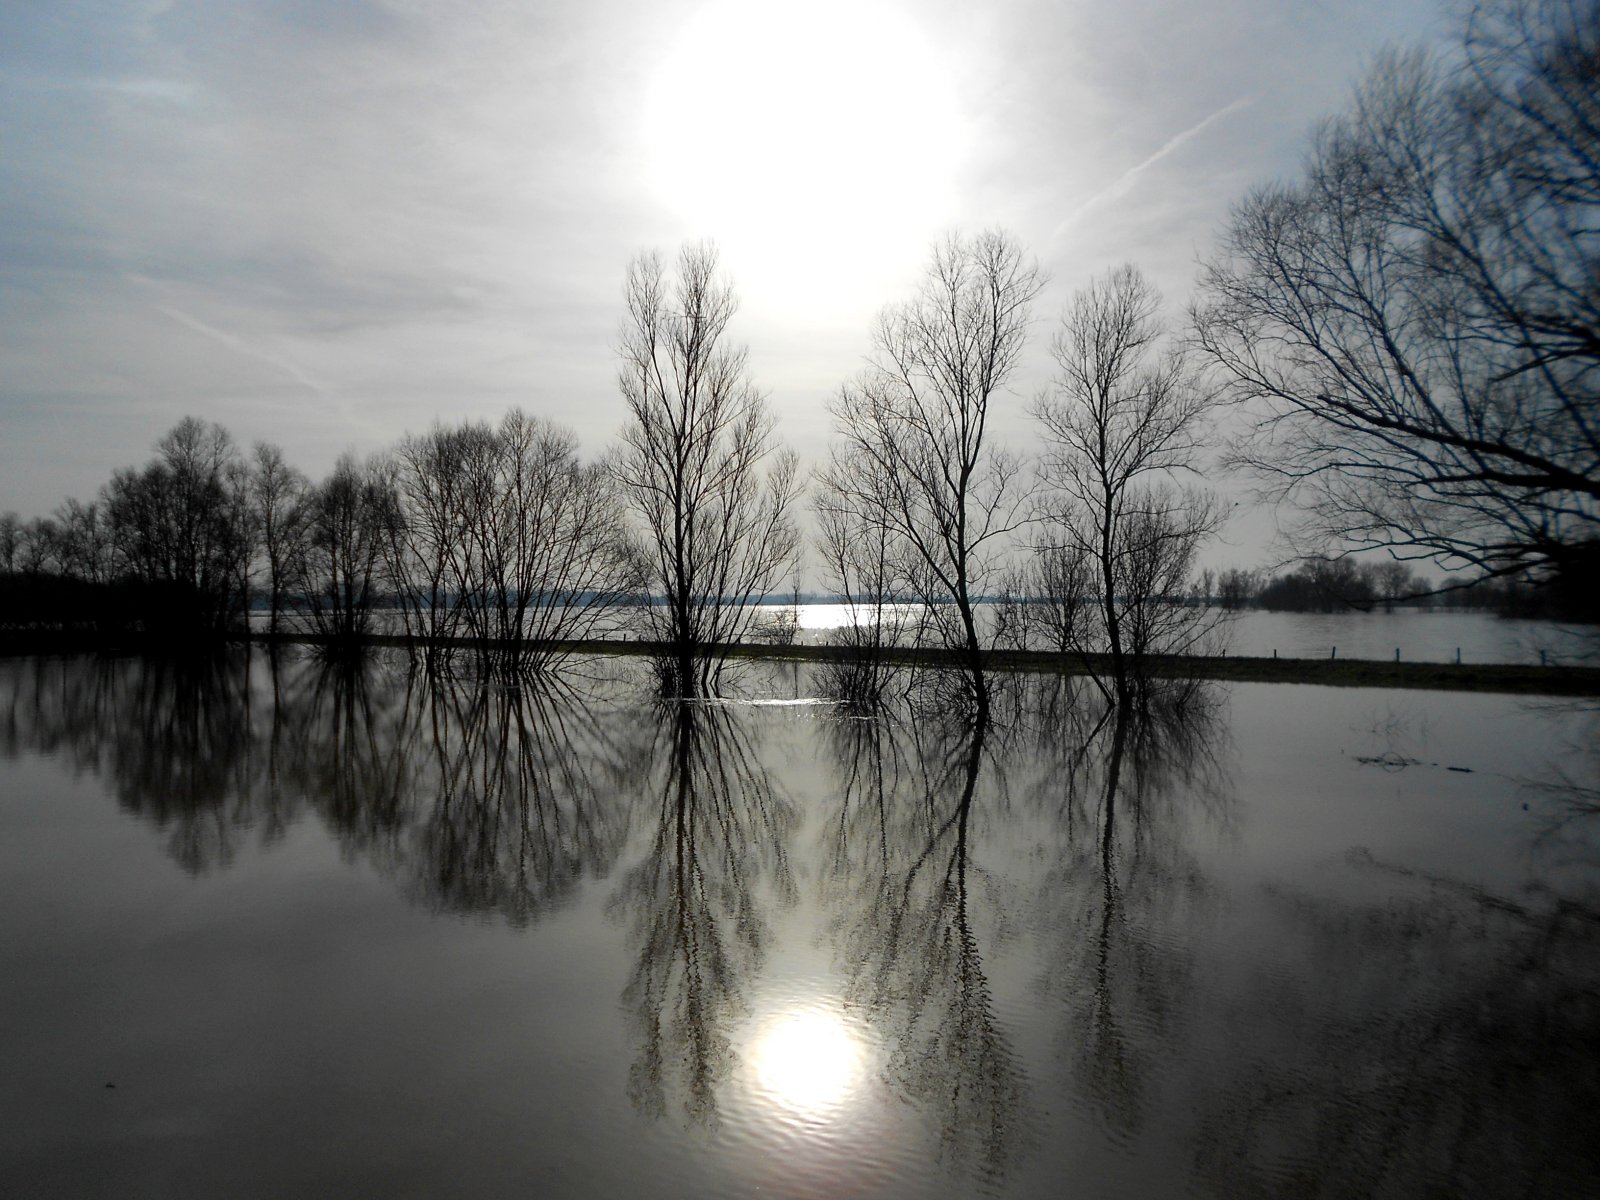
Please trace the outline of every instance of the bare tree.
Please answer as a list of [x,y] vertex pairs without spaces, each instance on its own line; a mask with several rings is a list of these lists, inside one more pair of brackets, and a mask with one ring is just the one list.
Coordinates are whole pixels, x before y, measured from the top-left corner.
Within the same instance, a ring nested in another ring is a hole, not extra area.
[[330,476],[312,492],[308,504],[308,547],[304,557],[299,590],[305,596],[312,628],[341,647],[355,645],[371,631],[372,612],[380,597],[386,551],[400,516],[391,478],[380,462],[360,463],[349,453],[342,455]]
[[1227,611],[1240,611],[1254,604],[1260,590],[1260,581],[1257,573],[1239,568],[1227,568],[1219,574],[1217,586],[1217,600],[1220,607]]
[[829,466],[820,474],[813,502],[818,525],[817,546],[822,562],[823,580],[849,608],[849,620],[831,636],[846,651],[847,657],[829,665],[826,684],[840,699],[867,710],[880,706],[894,673],[884,651],[903,642],[907,634],[909,582],[900,559],[903,549],[883,516],[893,504],[892,484],[849,448],[836,448]]
[[1369,564],[1366,571],[1371,583],[1375,598],[1383,603],[1387,612],[1393,612],[1396,604],[1408,599],[1423,591],[1425,586],[1408,564],[1392,559]]
[[257,442],[253,450],[249,489],[258,544],[264,560],[269,607],[268,634],[279,634],[281,614],[306,546],[309,483],[302,473],[287,463],[280,448],[268,442]]
[[1216,505],[1208,495],[1192,490],[1182,492],[1159,485],[1132,491],[1123,518],[1121,536],[1123,543],[1116,586],[1123,615],[1121,623],[1128,663],[1138,689],[1147,690],[1150,679],[1146,668],[1152,656],[1202,653],[1209,648],[1211,636],[1218,628],[1221,616],[1191,601],[1196,553],[1220,524]]
[[112,573],[138,581],[150,601],[143,616],[147,628],[158,626],[182,636],[233,629],[243,618],[252,545],[245,467],[229,434],[222,427],[186,417],[157,443],[157,459],[144,468],[119,470],[101,492],[112,549]]
[[1081,543],[1062,538],[1048,529],[1036,537],[1014,590],[1025,600],[1024,643],[1064,654],[1081,652],[1087,636],[1086,627],[1096,619],[1096,601],[1094,571],[1090,557]]
[[991,699],[984,669],[985,642],[974,611],[975,602],[1003,565],[1000,552],[1022,519],[1017,459],[995,448],[989,436],[990,407],[1007,382],[1025,345],[1031,303],[1043,284],[1039,270],[1008,233],[991,231],[969,238],[952,235],[935,246],[924,278],[912,300],[887,308],[877,320],[869,366],[856,381],[843,387],[834,405],[835,437],[830,464],[821,479],[827,506],[873,537],[885,536],[894,568],[888,573],[925,606],[935,638],[962,657],[972,710],[981,725],[987,718]]
[[14,569],[24,574],[35,576],[53,569],[56,562],[59,533],[56,523],[48,518],[35,517],[19,526],[15,551]]
[[500,614],[500,625],[519,648],[522,665],[545,665],[553,660],[560,641],[588,636],[614,611],[618,600],[642,587],[640,556],[621,519],[619,495],[614,478],[601,466],[580,462],[574,433],[513,409],[499,426],[503,484],[496,526],[503,544],[499,577],[508,610]]
[[1307,547],[1386,548],[1402,556],[1557,583],[1573,609],[1593,615],[1600,558],[1600,267],[1594,235],[1600,212],[1600,11],[1593,0],[1486,0],[1472,9],[1461,32],[1461,55],[1445,65],[1416,52],[1382,58],[1358,88],[1349,109],[1319,128],[1299,182],[1258,189],[1235,208],[1218,256],[1204,269],[1196,316],[1200,342],[1238,400],[1252,404],[1259,421],[1239,456],[1259,471],[1270,493],[1300,500],[1304,516],[1296,532]]
[[592,636],[613,618],[617,604],[642,588],[640,553],[625,526],[616,481],[603,466],[580,462],[575,434],[513,408],[495,428],[477,421],[404,438],[394,454],[394,481],[403,519],[395,524],[388,564],[408,632],[420,641],[425,662],[435,666],[454,654],[453,639],[465,633],[491,665],[519,673],[554,666],[565,657],[564,643]]
[[487,428],[475,423],[449,429],[439,424],[426,434],[404,436],[394,455],[397,498],[404,515],[389,546],[389,568],[407,632],[421,643],[424,662],[433,667],[449,654],[448,640],[459,630],[462,597],[474,586],[465,555],[467,462],[472,456],[472,444],[488,435]]
[[467,565],[459,574],[468,626],[481,641],[494,643],[505,664],[517,670],[542,668],[561,658],[560,642],[589,635],[622,598],[641,587],[638,557],[623,524],[615,481],[603,467],[580,463],[575,434],[513,408],[492,433],[468,440],[474,452],[464,455],[465,481],[459,497],[464,544],[456,551]]
[[1043,542],[1067,563],[1090,563],[1098,593],[1098,621],[1077,620],[1070,633],[1082,653],[1102,650],[1110,656],[1109,693],[1126,705],[1144,679],[1143,662],[1148,655],[1189,650],[1207,625],[1204,607],[1185,605],[1196,547],[1217,527],[1216,506],[1200,492],[1178,490],[1176,476],[1195,470],[1211,396],[1197,386],[1182,353],[1164,348],[1159,295],[1134,267],[1123,265],[1077,292],[1051,345],[1058,373],[1033,408],[1048,441],[1041,462]]
[[110,534],[103,505],[97,501],[86,504],[70,497],[58,509],[53,520],[56,542],[55,555],[60,573],[66,577],[96,584],[107,582],[112,568]]
[[665,602],[640,609],[650,636],[666,648],[657,661],[663,689],[686,698],[703,694],[714,687],[723,661],[717,647],[742,639],[755,616],[753,606],[791,566],[799,541],[790,513],[797,490],[795,456],[775,442],[775,421],[764,397],[748,378],[745,350],[728,342],[728,328],[737,306],[732,286],[718,274],[715,249],[704,244],[683,247],[672,280],[658,254],[644,254],[630,265],[626,286],[627,313],[621,334],[619,383],[630,417],[610,468],[647,535],[650,585]]
[[22,543],[24,525],[17,513],[13,511],[8,511],[0,515],[0,572],[10,573],[15,571]]

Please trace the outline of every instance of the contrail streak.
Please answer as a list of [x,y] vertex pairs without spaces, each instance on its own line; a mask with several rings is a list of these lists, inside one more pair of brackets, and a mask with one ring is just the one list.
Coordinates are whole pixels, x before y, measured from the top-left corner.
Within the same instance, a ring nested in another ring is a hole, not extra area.
[[158,312],[240,354],[272,366],[300,384],[322,396],[332,397],[336,394],[331,386],[309,374],[297,365],[238,336],[216,328],[181,310],[164,305],[156,305]]
[[1088,210],[1107,201],[1117,199],[1128,193],[1142,173],[1216,122],[1246,107],[1253,102],[1251,98],[1240,98],[1210,114],[1194,125],[1170,138],[1150,156],[1124,172],[1110,184],[1095,193],[1075,207],[1058,225],[1051,235],[1052,242]]

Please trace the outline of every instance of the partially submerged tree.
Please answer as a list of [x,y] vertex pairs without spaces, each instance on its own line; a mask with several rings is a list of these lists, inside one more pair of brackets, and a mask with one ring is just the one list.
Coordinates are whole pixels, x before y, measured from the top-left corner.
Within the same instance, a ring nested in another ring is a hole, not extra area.
[[1383,603],[1387,612],[1393,612],[1396,605],[1414,596],[1427,586],[1406,563],[1390,559],[1372,564],[1367,571],[1373,585],[1375,598]]
[[357,645],[371,631],[372,615],[382,595],[385,555],[400,517],[391,479],[380,462],[360,463],[349,453],[342,455],[329,477],[312,491],[307,501],[307,548],[302,560],[299,590],[305,599],[312,628],[340,648]]
[[1217,605],[1226,611],[1240,611],[1254,604],[1260,587],[1260,580],[1256,572],[1234,567],[1223,571],[1218,575],[1216,601]]
[[563,428],[513,408],[496,427],[470,423],[404,439],[395,458],[395,483],[404,519],[397,527],[391,555],[393,575],[409,630],[426,642],[425,657],[434,662],[445,638],[466,635],[498,665],[520,672],[552,666],[563,657],[562,642],[591,636],[617,603],[640,588],[639,556],[624,527],[616,484],[605,468],[579,460],[576,436]]
[[232,630],[244,621],[253,532],[250,520],[245,467],[229,434],[220,425],[210,424],[186,417],[157,443],[157,458],[144,468],[119,470],[101,492],[111,547],[111,572],[138,584],[145,629],[186,637]]
[[269,606],[268,634],[279,635],[283,610],[291,597],[293,583],[301,574],[307,543],[309,481],[300,471],[287,463],[280,448],[268,442],[259,442],[254,446],[248,485],[254,527],[265,569],[265,580]]
[[1334,613],[1369,609],[1374,599],[1372,579],[1352,557],[1308,558],[1293,570],[1268,580],[1258,592],[1258,604],[1267,610]]
[[813,502],[818,525],[817,546],[822,562],[822,580],[849,606],[847,622],[831,636],[847,653],[843,659],[831,660],[825,669],[825,686],[840,700],[867,710],[878,707],[895,673],[885,652],[905,640],[911,624],[905,598],[910,595],[909,578],[900,560],[904,548],[881,515],[894,503],[890,479],[872,471],[867,464],[852,461],[852,451],[837,448],[828,467],[821,473]]
[[1299,182],[1258,189],[1236,207],[1217,257],[1205,268],[1196,316],[1199,340],[1237,400],[1250,404],[1259,421],[1240,453],[1276,494],[1301,501],[1306,547],[1379,548],[1493,576],[1525,575],[1557,585],[1576,615],[1600,616],[1600,261],[1600,5],[1593,0],[1484,0],[1465,20],[1458,61],[1444,64],[1418,52],[1385,55],[1360,85],[1348,110],[1320,127]]
[[501,643],[521,667],[539,667],[554,661],[559,641],[588,637],[624,595],[636,592],[641,585],[638,556],[622,522],[620,496],[613,477],[602,467],[579,460],[577,438],[572,432],[513,408],[496,428],[489,477],[477,480],[473,496],[479,519],[472,523],[489,609],[478,628]]
[[731,285],[718,274],[715,249],[703,244],[683,247],[673,280],[657,253],[642,255],[629,266],[618,380],[630,417],[610,469],[645,530],[650,587],[664,602],[640,607],[647,634],[665,648],[656,660],[664,692],[684,697],[700,696],[714,688],[722,663],[718,647],[742,639],[756,616],[755,605],[791,567],[799,541],[790,513],[797,492],[796,459],[774,436],[775,420],[763,395],[748,378],[745,349],[729,342],[728,328],[738,303]]
[[[1079,653],[1103,652],[1110,657],[1108,693],[1125,705],[1147,681],[1144,666],[1149,655],[1190,652],[1212,623],[1204,606],[1187,604],[1195,551],[1218,525],[1215,503],[1195,489],[1180,490],[1176,478],[1197,468],[1211,397],[1197,385],[1182,354],[1164,346],[1159,295],[1135,268],[1124,265],[1077,292],[1052,343],[1057,375],[1033,408],[1047,439],[1041,462],[1041,556],[1035,574],[1061,641]],[[1083,578],[1085,570],[1093,577],[1092,592]],[[1084,607],[1091,593],[1094,619]]]
[[971,708],[980,724],[987,718],[991,700],[984,668],[985,637],[979,626],[974,604],[1002,566],[1000,551],[1019,525],[1024,497],[1017,485],[1018,460],[994,447],[988,428],[991,406],[1008,381],[1025,344],[1031,303],[1043,284],[1039,270],[1009,234],[992,231],[969,238],[952,236],[935,245],[925,276],[913,299],[886,309],[876,322],[869,368],[842,390],[833,407],[836,431],[831,461],[822,478],[823,502],[845,529],[858,529],[869,542],[883,536],[893,565],[886,574],[926,607],[937,642],[958,653],[966,675]]
[[461,627],[460,597],[472,583],[466,577],[464,560],[466,461],[471,455],[471,443],[485,435],[483,426],[471,425],[449,428],[440,425],[421,435],[408,435],[401,440],[394,454],[396,492],[404,517],[389,545],[389,567],[407,633],[421,643],[421,654],[427,666],[436,666],[449,654],[448,641]]

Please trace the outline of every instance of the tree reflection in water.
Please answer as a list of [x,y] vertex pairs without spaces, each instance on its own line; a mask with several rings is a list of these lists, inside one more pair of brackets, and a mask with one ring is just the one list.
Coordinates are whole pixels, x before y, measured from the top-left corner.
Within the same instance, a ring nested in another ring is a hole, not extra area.
[[972,1167],[998,1182],[1023,1133],[1023,1078],[1006,1032],[996,1015],[973,914],[975,894],[994,881],[975,864],[972,850],[980,825],[993,819],[1005,792],[998,763],[985,754],[992,734],[984,725],[899,722],[885,718],[839,720],[829,732],[841,782],[839,812],[827,821],[826,886],[837,911],[833,934],[836,951],[849,972],[848,999],[864,1009],[890,1047],[886,1073],[901,1095],[926,1110],[941,1136],[941,1150],[956,1165]]
[[[1018,1188],[1092,1158],[1113,1175],[1086,1175],[1088,1190],[1111,1191],[1128,1163],[1179,1190],[1235,1195],[1581,1194],[1600,1174],[1600,1151],[1587,1130],[1600,1103],[1600,900],[1594,889],[1591,757],[1567,757],[1568,774],[1505,793],[1532,832],[1560,861],[1522,893],[1419,869],[1404,846],[1341,857],[1343,845],[1294,846],[1295,862],[1328,860],[1326,870],[1287,879],[1277,859],[1221,848],[1237,876],[1206,857],[1257,804],[1288,825],[1304,803],[1237,784],[1225,722],[1204,698],[1120,716],[1071,680],[1039,680],[998,701],[995,728],[950,726],[904,707],[867,719],[794,718],[805,751],[821,744],[838,769],[823,785],[817,888],[851,1023],[883,1075],[860,1093],[881,1100],[885,1085],[908,1103],[864,1114],[865,1141],[830,1143],[836,1153],[888,1153],[871,1137],[913,1112],[938,1139],[951,1171]],[[751,1013],[781,956],[774,915],[798,893],[788,856],[800,814],[762,762],[753,711],[723,704],[641,708],[627,689],[502,686],[410,674],[381,660],[357,667],[229,656],[195,660],[73,658],[0,661],[0,754],[40,751],[102,778],[122,809],[154,827],[171,857],[191,874],[219,868],[314,816],[349,858],[374,864],[419,904],[531,924],[602,877],[616,876],[608,904],[626,933],[631,1098],[641,1112],[709,1124],[743,1054],[813,1129],[845,1112],[815,1060],[833,1025],[805,1023],[813,1009]],[[1027,949],[1019,980],[996,950]],[[1503,870],[1521,848],[1480,853]]]
[[9,753],[26,746],[68,756],[76,768],[106,775],[125,809],[170,832],[168,851],[191,874],[229,864],[247,830],[274,841],[304,812],[320,816],[349,859],[366,858],[421,902],[442,910],[492,912],[520,925],[572,891],[583,879],[608,873],[628,840],[630,785],[647,763],[648,744],[628,742],[638,722],[614,719],[615,710],[629,706],[614,694],[552,679],[516,687],[409,672],[399,659],[285,661],[235,655],[194,660],[126,659],[33,660],[12,670],[3,698]]
[[639,815],[648,837],[644,857],[627,871],[612,902],[613,911],[629,921],[638,956],[624,994],[639,1046],[630,1074],[629,1092],[637,1108],[651,1116],[665,1115],[674,1100],[692,1121],[709,1125],[717,1121],[717,1092],[736,1064],[729,1026],[747,1013],[747,992],[769,949],[770,928],[762,909],[761,890],[771,887],[782,902],[794,896],[787,847],[795,821],[795,809],[758,761],[744,714],[734,705],[668,702],[659,705],[652,764]]
[[264,763],[255,750],[246,657],[242,652],[163,658],[35,658],[9,663],[4,688],[6,752],[13,756],[25,748],[63,757],[75,770],[106,777],[121,807],[166,833],[167,852],[188,874],[199,874],[234,861],[245,831],[258,826],[263,840],[276,839],[295,818],[299,806],[268,785]]
[[1143,708],[1115,708],[1074,680],[1042,680],[1032,711],[1045,718],[1032,726],[1038,771],[1029,801],[1052,819],[1059,842],[1040,894],[1041,926],[1050,949],[1044,954],[1041,990],[1064,1007],[1061,1041],[1072,1089],[1100,1126],[1121,1140],[1139,1133],[1151,1103],[1151,1078],[1181,1041],[1199,968],[1187,942],[1170,934],[1173,924],[1219,904],[1217,890],[1191,859],[1196,823],[1225,827],[1231,818],[1225,737],[1216,695],[1203,690],[1184,693],[1181,705],[1156,701]]
[[1321,896],[1298,886],[1268,886],[1263,897],[1284,944],[1295,948],[1291,964],[1258,962],[1221,1021],[1252,1033],[1219,1068],[1201,1100],[1203,1120],[1196,1142],[1196,1172],[1219,1196],[1590,1196],[1600,1173],[1600,1142],[1592,1135],[1600,1092],[1600,907],[1542,890],[1514,900],[1454,880],[1414,872],[1356,853],[1350,857],[1355,876],[1382,894],[1363,901]]
[[[308,798],[335,834],[346,857],[370,857],[383,866],[394,858],[397,843],[427,797],[420,778],[424,769],[419,753],[427,744],[419,735],[420,699],[427,678],[410,673],[388,658],[337,658],[326,663],[307,661],[281,675],[274,669],[273,756],[276,783]],[[294,748],[291,754],[282,753],[284,743]]]
[[614,718],[621,707],[615,699],[582,691],[572,683],[548,677],[537,685],[434,688],[429,694],[427,742],[433,748],[431,787],[438,796],[412,830],[408,850],[419,866],[408,874],[425,899],[443,908],[500,913],[520,926],[573,893],[583,880],[608,875],[627,842],[631,817],[630,794],[647,763],[648,744],[630,736],[639,722]]
[[1570,716],[1572,732],[1565,738],[1556,761],[1537,776],[1522,780],[1524,792],[1538,805],[1547,840],[1560,842],[1566,855],[1579,855],[1592,867],[1596,865],[1596,846],[1585,829],[1600,821],[1600,699],[1587,699],[1532,702],[1528,707],[1555,721]]
[[489,678],[430,675],[379,662],[352,667],[336,663],[302,675],[282,692],[286,699],[275,729],[287,729],[295,751],[289,776],[296,789],[312,797],[348,855],[366,856],[417,900],[439,910],[495,914],[518,926],[572,893],[582,881],[609,873],[627,841],[630,817],[627,783],[641,772],[647,746],[628,740],[638,722],[614,718],[632,705],[603,689],[586,691],[575,682],[553,678],[508,685]]

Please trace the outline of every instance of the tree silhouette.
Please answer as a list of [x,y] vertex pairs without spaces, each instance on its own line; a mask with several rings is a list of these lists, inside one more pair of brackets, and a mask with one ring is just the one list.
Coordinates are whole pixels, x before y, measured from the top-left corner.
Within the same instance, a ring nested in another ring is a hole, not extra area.
[[1593,82],[1600,55],[1600,21],[1588,0],[1486,0],[1471,9],[1460,31],[1460,60],[1445,65],[1419,52],[1388,53],[1367,73],[1347,110],[1319,127],[1300,181],[1257,189],[1235,208],[1220,250],[1203,271],[1197,325],[1200,345],[1259,424],[1238,450],[1273,495],[1302,502],[1297,536],[1305,549],[1378,547],[1494,575],[1525,575],[1555,585],[1572,613],[1595,615],[1600,555],[1600,283],[1593,236],[1600,199],[1600,102]]
[[1018,461],[995,448],[988,428],[991,409],[1012,374],[1025,345],[1030,305],[1043,284],[1039,271],[1009,234],[992,230],[971,238],[951,237],[935,246],[921,286],[911,300],[884,310],[874,330],[871,366],[854,382],[843,387],[833,407],[835,436],[829,463],[820,476],[823,509],[845,536],[885,541],[894,566],[876,567],[861,581],[873,589],[891,583],[922,603],[936,641],[959,654],[967,679],[967,706],[981,724],[987,717],[990,699],[984,667],[985,638],[979,631],[974,605],[999,568],[997,552],[1020,523],[1023,496],[1016,484]]
[[621,335],[619,383],[630,417],[611,467],[646,535],[649,584],[664,600],[638,610],[648,635],[664,647],[656,660],[663,692],[686,698],[713,691],[721,664],[718,646],[743,639],[755,617],[753,602],[773,588],[791,564],[799,539],[789,515],[797,491],[795,455],[777,444],[769,405],[747,376],[746,351],[729,343],[728,328],[738,305],[731,285],[718,275],[715,249],[705,244],[682,248],[673,280],[657,254],[641,255],[629,268],[626,290],[627,312]]

